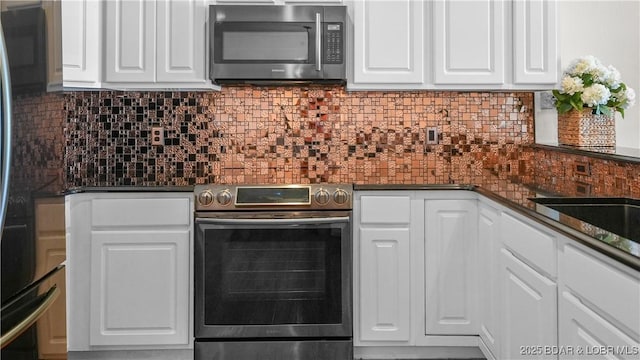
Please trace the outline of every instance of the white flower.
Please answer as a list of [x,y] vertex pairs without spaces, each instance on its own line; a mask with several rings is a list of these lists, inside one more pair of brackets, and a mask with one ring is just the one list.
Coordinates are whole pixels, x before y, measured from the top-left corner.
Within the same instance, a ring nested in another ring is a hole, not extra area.
[[562,92],[570,95],[574,95],[576,92],[580,92],[584,90],[583,84],[583,80],[578,77],[564,76],[561,83],[562,88]]
[[584,104],[590,107],[595,107],[602,104],[606,104],[609,99],[611,95],[609,89],[605,86],[601,84],[594,84],[585,88],[581,96],[581,100],[582,100]]
[[590,55],[574,60],[569,66],[567,70],[567,74],[574,76],[579,76],[585,73],[591,73],[594,69],[598,67],[599,63],[598,59],[593,56]]
[[620,85],[621,79],[621,75],[619,71],[615,68],[613,66],[609,65],[605,74],[603,78],[604,83],[609,86],[609,88],[613,89],[617,89]]
[[620,103],[621,101],[621,106],[623,109],[627,109],[635,104],[635,99],[636,95],[634,90],[632,88],[628,88],[623,92],[622,92],[620,98],[619,96]]

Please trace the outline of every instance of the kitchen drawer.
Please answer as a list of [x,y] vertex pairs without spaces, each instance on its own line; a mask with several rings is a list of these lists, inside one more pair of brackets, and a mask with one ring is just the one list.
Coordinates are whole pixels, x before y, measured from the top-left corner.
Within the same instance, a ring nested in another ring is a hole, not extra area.
[[502,243],[514,253],[531,265],[543,271],[547,274],[553,277],[557,277],[557,241],[556,237],[549,233],[541,231],[540,229],[513,216],[507,213],[503,213],[502,218]]
[[573,294],[607,315],[634,332],[640,335],[640,277],[634,277],[571,245],[566,245],[561,256],[561,278],[565,286],[569,288]]
[[190,203],[189,198],[123,198],[93,199],[91,206],[91,224],[94,226],[116,227],[117,226],[186,226],[190,224],[191,218]]
[[361,214],[360,223],[363,224],[369,223],[382,224],[406,224],[410,223],[410,196],[361,196]]

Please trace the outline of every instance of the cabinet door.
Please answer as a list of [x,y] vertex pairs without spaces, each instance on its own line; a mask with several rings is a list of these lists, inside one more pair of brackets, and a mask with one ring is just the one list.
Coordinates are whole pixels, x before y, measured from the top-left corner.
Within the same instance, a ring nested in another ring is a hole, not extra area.
[[508,359],[552,359],[554,355],[541,352],[536,354],[522,353],[522,347],[531,346],[557,346],[557,287],[555,283],[542,275],[518,259],[510,252],[503,248],[501,252],[502,267],[500,276],[503,284],[503,289],[501,339],[502,344],[501,358]]
[[188,322],[190,309],[189,286],[189,252],[190,232],[186,230],[166,230],[160,231],[140,230],[138,231],[92,231],[90,274],[91,278],[90,303],[90,345],[143,345],[188,344],[189,340]]
[[[618,359],[637,359],[640,355],[638,346],[640,338],[634,339],[603,318],[568,291],[562,291],[559,306],[559,344],[574,351],[560,354],[560,359],[573,359],[580,355],[579,359],[597,359],[608,358],[614,355]],[[586,353],[580,354],[573,352],[579,349]]]
[[359,315],[360,322],[359,327],[360,341],[410,341],[411,280],[410,265],[411,250],[410,245],[410,230],[406,228],[361,228],[359,235],[360,262]]
[[101,56],[102,52],[101,44],[102,44],[100,28],[102,23],[102,2],[91,0],[63,0],[62,5],[62,36],[64,40],[62,43],[63,79],[64,86],[73,87],[83,87],[88,88],[100,86],[100,71],[102,64]]
[[158,82],[189,82],[206,81],[205,68],[205,50],[207,46],[205,42],[205,15],[208,10],[204,0],[158,0],[157,5],[157,71],[156,78]]
[[423,2],[410,0],[368,0],[366,1],[353,1],[354,40],[353,49],[354,68],[352,81],[356,84],[384,83],[391,84],[424,84],[424,35],[423,27],[424,19]]
[[[61,198],[36,199],[35,218],[35,235],[37,264],[44,264],[43,268],[36,269],[36,273],[41,274],[57,265],[62,263],[66,258],[65,216],[65,207]],[[38,352],[42,359],[65,359],[67,353],[66,316],[65,318],[66,297],[62,295],[53,303],[50,310],[37,322]],[[66,290],[64,271],[60,271],[46,281],[42,289],[48,289],[55,285],[59,288],[61,294],[65,294]]]
[[447,334],[468,335],[477,334],[476,307],[477,303],[476,276],[477,209],[476,202],[472,200],[426,200],[425,215],[425,251],[426,291],[425,295],[426,307],[426,335],[443,335]]
[[63,78],[62,53],[62,33],[61,4],[61,0],[53,0],[51,1],[44,1],[42,4],[47,22],[47,91],[61,90]]
[[558,80],[558,60],[557,39],[556,0],[519,0],[513,2],[513,52],[514,84],[555,84]]
[[434,68],[434,84],[503,84],[505,80],[505,6],[503,0],[436,0],[433,4],[432,22],[433,26],[433,48],[432,52]]
[[498,278],[499,260],[499,229],[500,213],[495,209],[487,205],[481,204],[479,208],[478,237],[478,289],[480,309],[479,310],[479,326],[480,336],[486,346],[496,358],[500,358],[498,353],[499,347],[498,339],[499,321],[499,282]]
[[156,2],[145,0],[111,0],[105,2],[106,12],[105,40],[106,38],[105,55],[106,60],[105,69],[105,81],[112,82],[151,82],[155,81],[156,35]]

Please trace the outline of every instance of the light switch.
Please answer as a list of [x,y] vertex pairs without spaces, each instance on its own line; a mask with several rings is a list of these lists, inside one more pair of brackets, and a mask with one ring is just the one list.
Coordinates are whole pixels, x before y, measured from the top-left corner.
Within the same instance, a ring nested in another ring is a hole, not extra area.
[[426,144],[438,144],[438,135],[437,128],[435,127],[427,127],[426,130]]

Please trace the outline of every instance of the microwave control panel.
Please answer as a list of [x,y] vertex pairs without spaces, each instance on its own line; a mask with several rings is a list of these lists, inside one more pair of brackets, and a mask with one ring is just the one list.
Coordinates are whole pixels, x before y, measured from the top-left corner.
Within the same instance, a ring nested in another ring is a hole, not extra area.
[[343,42],[343,23],[325,23],[324,26],[325,41],[324,48],[324,64],[342,64],[344,55]]

